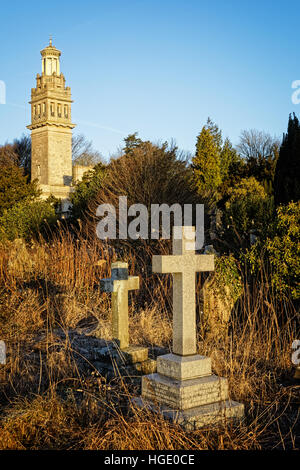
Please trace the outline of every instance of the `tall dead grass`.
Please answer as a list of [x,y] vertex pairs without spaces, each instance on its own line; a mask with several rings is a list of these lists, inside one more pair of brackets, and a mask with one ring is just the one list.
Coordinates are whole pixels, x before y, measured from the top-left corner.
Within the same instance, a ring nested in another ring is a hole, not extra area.
[[[129,262],[130,274],[139,274],[142,280],[140,291],[130,294],[130,337],[132,343],[171,348],[171,278],[151,273],[152,247],[140,245],[134,252],[131,247],[120,248],[95,240],[85,240],[80,234],[76,239],[67,231],[61,230],[48,244],[44,239],[27,246],[29,265],[23,255],[16,264],[12,262],[12,245],[0,246],[0,338],[5,340],[8,346],[8,361],[6,366],[0,366],[0,449],[232,449],[299,448],[299,385],[292,382],[291,345],[298,335],[297,314],[292,303],[275,301],[265,272],[256,279],[248,279],[244,272],[244,293],[231,318],[228,336],[222,338],[206,337],[198,327],[198,352],[212,357],[213,370],[218,375],[228,377],[231,398],[244,403],[246,411],[245,421],[238,427],[224,426],[215,430],[207,429],[186,433],[181,429],[146,411],[133,408],[130,404],[131,397],[139,394],[139,380],[127,381],[120,376],[110,383],[96,373],[80,367],[67,332],[87,320],[96,319],[98,327],[90,334],[99,338],[110,339],[110,296],[99,291],[99,279],[110,276],[110,263],[121,257]],[[165,244],[154,248],[166,253],[170,247]],[[58,329],[66,332],[64,341],[58,335]],[[96,266],[99,259],[105,260],[107,264]],[[198,292],[203,280],[199,277]],[[14,252],[14,261],[19,256]]]

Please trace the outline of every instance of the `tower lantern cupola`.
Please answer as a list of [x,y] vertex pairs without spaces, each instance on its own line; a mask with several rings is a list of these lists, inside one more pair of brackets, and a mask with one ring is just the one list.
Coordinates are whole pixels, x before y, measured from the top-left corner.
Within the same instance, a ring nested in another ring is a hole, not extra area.
[[52,45],[52,38],[50,37],[49,45],[41,51],[42,61],[42,75],[46,75],[50,76],[54,74],[56,75],[60,75],[60,61],[61,51],[59,51],[56,47]]

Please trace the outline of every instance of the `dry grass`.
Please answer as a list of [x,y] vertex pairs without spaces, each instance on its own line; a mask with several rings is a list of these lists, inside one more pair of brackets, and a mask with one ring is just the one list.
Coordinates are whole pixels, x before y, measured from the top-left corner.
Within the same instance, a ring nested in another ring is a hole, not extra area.
[[[292,381],[291,344],[297,338],[295,309],[289,302],[276,304],[264,275],[251,283],[245,278],[245,288],[241,303],[232,316],[229,333],[224,339],[203,336],[199,327],[198,348],[200,353],[211,355],[214,372],[229,379],[230,393],[232,398],[245,404],[246,420],[238,427],[225,426],[217,429],[205,429],[188,433],[151,413],[133,408],[130,404],[131,397],[140,394],[138,381],[126,381],[120,377],[109,383],[96,374],[85,371],[84,362],[80,365],[68,335],[63,340],[57,333],[58,329],[67,332],[85,319],[94,318],[98,320],[98,328],[93,334],[100,338],[110,339],[110,296],[99,292],[99,278],[110,276],[109,265],[120,256],[129,261],[131,273],[140,274],[143,281],[139,292],[131,294],[130,315],[130,334],[132,343],[169,348],[171,343],[171,281],[169,277],[153,275],[149,269],[152,247],[141,246],[133,253],[130,247],[121,250],[97,241],[85,241],[80,237],[74,241],[68,232],[61,231],[51,243],[36,242],[27,248],[30,264],[23,253],[16,263],[12,262],[12,246],[0,246],[0,338],[5,340],[8,346],[8,364],[0,367],[0,449],[234,449],[299,448],[299,385]],[[107,263],[99,267],[94,266],[99,259],[105,259]],[[159,247],[162,251],[168,249],[168,245]],[[14,251],[13,261],[19,257]]]

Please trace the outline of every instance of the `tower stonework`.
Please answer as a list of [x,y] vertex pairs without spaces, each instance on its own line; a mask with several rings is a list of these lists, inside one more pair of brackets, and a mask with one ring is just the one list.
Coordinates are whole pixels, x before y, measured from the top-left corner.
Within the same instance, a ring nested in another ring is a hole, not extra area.
[[51,38],[49,45],[41,51],[42,61],[42,74],[36,76],[36,88],[31,89],[31,123],[27,128],[31,130],[32,151],[31,156],[31,180],[37,179],[42,193],[41,197],[46,198],[52,195],[62,200],[63,210],[67,209],[69,196],[72,189],[72,130],[75,126],[71,120],[71,89],[65,85],[65,77],[60,71],[60,60],[61,52],[52,45]]

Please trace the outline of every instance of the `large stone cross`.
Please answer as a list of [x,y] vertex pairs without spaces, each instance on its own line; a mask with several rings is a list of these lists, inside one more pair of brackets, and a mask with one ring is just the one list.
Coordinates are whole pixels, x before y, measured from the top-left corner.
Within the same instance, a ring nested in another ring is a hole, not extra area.
[[195,255],[195,227],[186,226],[184,227],[174,227],[173,240],[173,255],[167,256],[157,255],[153,256],[152,263],[153,272],[162,273],[172,273],[173,277],[173,353],[181,356],[196,355],[196,320],[195,297],[196,272],[207,271],[214,271],[214,255]]
[[112,292],[112,331],[113,339],[118,341],[120,349],[126,349],[129,345],[128,307],[128,291],[130,290],[139,289],[139,276],[128,276],[128,264],[125,262],[116,262],[111,264],[111,278],[100,280],[101,289],[105,292]]

